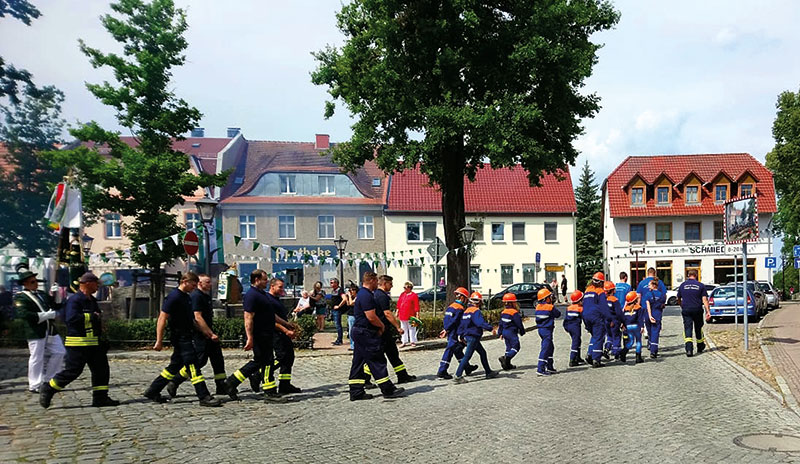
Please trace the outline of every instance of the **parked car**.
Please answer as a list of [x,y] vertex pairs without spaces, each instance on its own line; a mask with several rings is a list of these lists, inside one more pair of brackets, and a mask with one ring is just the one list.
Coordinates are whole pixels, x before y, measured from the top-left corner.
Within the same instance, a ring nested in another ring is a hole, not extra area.
[[540,289],[545,288],[549,289],[552,293],[552,289],[549,284],[537,283],[517,283],[512,285],[492,296],[491,301],[492,306],[502,301],[503,296],[507,293],[511,293],[515,294],[521,308],[535,308],[537,300],[537,294]]
[[778,293],[772,284],[767,281],[757,281],[758,287],[760,291],[766,295],[768,309],[775,309],[779,308],[780,304],[780,297]]
[[438,303],[447,299],[447,295],[446,288],[442,288],[437,286],[438,287],[433,287],[417,293],[419,301],[428,301],[432,302],[434,297],[434,291],[436,291],[436,299]]
[[[742,285],[725,285],[716,288],[712,291],[709,297],[710,314],[712,318],[732,317],[736,314],[743,317],[745,303],[744,290]],[[748,318],[752,318],[753,323],[756,321],[767,311],[759,312],[759,306],[757,298],[752,290],[752,286],[748,285],[746,296],[747,312]],[[736,311],[736,305],[738,301],[738,311]],[[734,298],[734,291],[737,293]],[[762,298],[765,300],[762,293]]]
[[[667,301],[667,305],[678,305],[677,298],[677,293],[678,287],[674,288],[676,289],[668,290],[666,295]],[[713,289],[718,286],[715,284],[704,284],[706,288],[709,295]]]

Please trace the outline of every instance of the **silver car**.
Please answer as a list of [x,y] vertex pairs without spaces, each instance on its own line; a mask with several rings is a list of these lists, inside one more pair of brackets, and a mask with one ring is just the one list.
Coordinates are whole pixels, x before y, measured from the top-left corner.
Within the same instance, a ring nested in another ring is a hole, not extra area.
[[776,309],[780,307],[780,298],[777,292],[771,283],[767,281],[758,281],[758,287],[760,291],[764,293],[767,299],[767,305],[769,309]]

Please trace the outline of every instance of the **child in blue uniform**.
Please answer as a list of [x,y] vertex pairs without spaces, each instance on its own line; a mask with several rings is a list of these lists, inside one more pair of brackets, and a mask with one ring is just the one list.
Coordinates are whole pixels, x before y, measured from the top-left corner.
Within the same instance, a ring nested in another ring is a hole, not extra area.
[[519,336],[525,335],[525,330],[522,321],[521,315],[519,311],[516,296],[512,293],[506,293],[502,298],[505,308],[502,312],[498,328],[501,337],[505,342],[506,350],[505,355],[500,357],[499,360],[503,369],[507,370],[515,368],[511,363],[511,359],[519,352],[520,348]]
[[585,362],[580,358],[581,335],[581,324],[583,308],[583,293],[579,290],[575,290],[570,296],[571,305],[567,308],[563,324],[564,330],[571,336],[571,346],[569,367],[575,367]]
[[[468,292],[464,287],[459,287],[454,291],[455,297],[455,301],[449,305],[445,311],[443,322],[443,329],[439,336],[441,338],[447,337],[447,345],[442,357],[437,375],[438,378],[445,379],[452,379],[452,375],[447,372],[451,360],[454,355],[459,362],[463,357],[463,345],[458,338],[458,330],[469,296]],[[465,374],[469,375],[479,366],[473,365],[467,365]]]
[[620,302],[615,295],[616,287],[614,283],[610,281],[606,281],[604,285],[610,317],[607,321],[606,329],[607,335],[603,355],[609,360],[609,353],[616,359],[618,359],[621,346],[621,314],[622,310]]
[[483,331],[492,331],[492,326],[486,322],[482,315],[480,308],[482,297],[479,292],[473,292],[469,299],[470,305],[464,312],[458,331],[458,335],[466,340],[467,344],[466,350],[463,357],[460,362],[454,380],[457,383],[465,383],[466,379],[462,376],[465,370],[473,353],[477,351],[479,355],[485,371],[486,378],[493,378],[498,376],[497,371],[492,371],[489,365],[487,355],[485,350],[481,344],[481,338]]
[[604,366],[600,361],[603,351],[603,344],[605,337],[606,322],[610,317],[608,309],[605,291],[603,287],[605,280],[603,272],[596,272],[593,276],[590,284],[587,288],[584,294],[583,313],[583,319],[591,336],[588,349],[587,360],[595,368]]
[[645,323],[647,327],[649,335],[649,342],[650,358],[658,358],[659,340],[660,333],[662,326],[662,320],[663,312],[666,302],[666,294],[659,289],[659,278],[653,277],[649,284],[649,291],[645,299],[646,306]]
[[548,288],[543,288],[538,291],[537,296],[538,302],[536,308],[535,315],[539,334],[542,340],[537,369],[537,375],[542,376],[546,376],[556,372],[553,362],[554,345],[553,342],[553,331],[556,319],[561,316],[560,312],[552,303],[552,293]]
[[625,329],[626,344],[620,354],[620,359],[623,363],[626,362],[626,355],[631,349],[635,347],[635,355],[636,353],[635,363],[640,363],[644,361],[641,354],[642,346],[642,333],[641,316],[642,310],[638,300],[638,295],[635,291],[631,291],[625,296],[626,303],[622,313],[622,322]]

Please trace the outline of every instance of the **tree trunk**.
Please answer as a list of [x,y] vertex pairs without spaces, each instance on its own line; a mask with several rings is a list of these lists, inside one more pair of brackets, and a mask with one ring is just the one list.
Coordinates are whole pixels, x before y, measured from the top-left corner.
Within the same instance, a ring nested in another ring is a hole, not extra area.
[[[459,149],[457,149],[445,155],[444,171],[440,185],[442,193],[442,211],[445,239],[445,243],[450,251],[463,246],[459,230],[465,226],[464,177],[463,171],[464,161]],[[462,286],[468,288],[469,273],[467,261],[468,252],[461,251],[457,253],[453,252],[447,253],[447,301],[451,301],[450,297],[455,289]]]
[[163,275],[160,271],[160,266],[156,269],[151,269],[149,311],[151,318],[157,318],[160,312],[161,307],[161,297],[163,282]]

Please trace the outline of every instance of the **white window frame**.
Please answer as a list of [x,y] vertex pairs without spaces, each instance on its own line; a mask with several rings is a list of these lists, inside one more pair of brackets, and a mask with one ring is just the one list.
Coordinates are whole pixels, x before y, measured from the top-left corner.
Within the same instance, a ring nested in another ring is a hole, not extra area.
[[[320,195],[330,196],[335,195],[335,176],[329,175],[319,175],[318,178],[318,182],[320,193]],[[325,184],[325,190],[322,189],[323,183]]]
[[[660,205],[666,205],[670,204],[670,187],[661,185],[656,187],[656,203]],[[665,201],[661,201],[660,196],[660,195],[662,189],[666,192],[666,197]]]
[[[514,284],[514,264],[501,264],[500,271],[501,285],[505,287]],[[510,282],[506,283],[504,279],[507,275]],[[504,269],[510,268],[510,272],[506,273]]]
[[[492,242],[505,242],[505,232],[504,234],[505,226],[504,228],[505,224],[504,222],[492,222],[490,228],[490,233],[491,237],[490,237]],[[495,226],[500,226],[501,234],[502,232],[502,237],[498,239],[499,238],[495,238],[495,235],[494,230]]]
[[[200,230],[202,223],[199,212],[193,212],[189,211],[184,213],[184,220],[185,226],[187,230]],[[190,220],[190,216],[195,217]]]
[[[108,213],[104,215],[104,235],[106,239],[117,240],[122,239],[122,220],[120,213]],[[112,233],[109,235],[109,227]]]
[[[631,205],[636,206],[641,206],[645,205],[644,192],[644,187],[633,187],[631,190]],[[641,197],[641,202],[636,202],[635,199],[636,198],[635,194],[637,190],[639,190],[641,194],[640,199]]]
[[374,240],[374,216],[360,216],[358,219],[358,230],[357,235],[359,240]]
[[481,243],[485,243],[485,234],[484,225],[485,225],[483,221],[471,221],[467,223],[476,230],[474,238],[474,242]]
[[[294,215],[278,215],[278,223],[279,229],[278,234],[278,238],[282,240],[289,240],[296,239],[296,219]],[[289,227],[291,225],[292,236],[288,236],[288,228],[287,231],[287,236],[282,236],[282,229],[284,226]],[[282,223],[283,218],[291,218],[291,224],[286,223],[286,224]]]
[[[239,234],[242,239],[256,239],[257,235],[256,216],[254,215],[248,215],[239,215]],[[252,226],[252,235],[250,234],[251,230]]]
[[[522,271],[522,281],[524,282],[531,283],[535,282],[536,274],[536,263],[524,263],[521,265]],[[530,281],[525,279],[526,270],[530,270],[531,277]]]
[[[406,221],[406,243],[428,243],[432,242],[436,234],[436,221]],[[408,237],[408,227],[413,224],[415,224],[418,226],[420,239],[418,240],[410,240]],[[434,224],[434,237],[427,239],[425,237],[425,224]]]
[[[701,203],[700,202],[700,187],[696,185],[691,185],[686,187],[685,196],[687,205],[688,204],[692,204],[692,205]],[[694,189],[695,198],[692,200],[689,199],[689,189]]]
[[[526,239],[525,223],[523,222],[512,222],[512,241],[516,243],[525,243]],[[522,233],[522,238],[519,238],[519,239],[515,237],[515,230],[517,227],[521,227]]]
[[[411,265],[413,266],[407,266],[407,275],[408,279],[407,280],[413,284],[415,288],[422,288],[422,266]],[[412,270],[415,270],[418,274],[418,280],[415,280],[412,276]]]
[[279,174],[280,191],[282,195],[293,195],[297,193],[296,188],[296,175],[287,175]]
[[[714,186],[714,195],[715,203],[716,203],[720,204],[725,202],[729,198],[728,193],[730,186],[729,184],[718,184]],[[719,188],[724,188],[725,198],[721,199],[718,198],[718,189],[721,189]]]
[[[331,215],[319,215],[318,218],[318,239],[322,240],[333,239],[336,237],[335,228],[335,216]],[[323,218],[326,218],[325,228],[327,229],[329,225],[331,232],[330,236],[322,236],[321,232],[323,225],[323,221],[322,223]],[[328,223],[327,218],[330,218],[330,223]]]
[[[742,197],[748,196],[752,196],[755,190],[754,185],[751,183],[744,183],[739,185],[739,196]],[[743,190],[746,187],[750,190],[749,193],[744,193]]]
[[[547,221],[549,222],[544,222],[544,239],[545,243],[558,243],[558,222]],[[548,239],[547,236],[547,225],[551,225],[555,227],[555,238]]]
[[[470,279],[473,288],[477,288],[481,287],[481,278],[480,265],[476,264],[471,264],[470,267]],[[472,282],[472,278],[473,274],[472,271],[477,268],[477,272],[473,275],[476,275],[477,277],[476,281]]]

